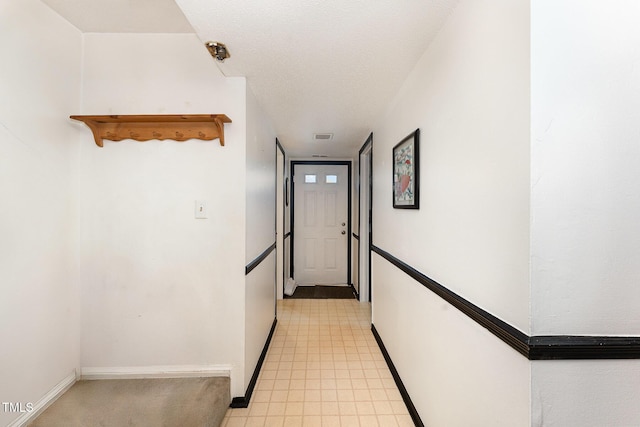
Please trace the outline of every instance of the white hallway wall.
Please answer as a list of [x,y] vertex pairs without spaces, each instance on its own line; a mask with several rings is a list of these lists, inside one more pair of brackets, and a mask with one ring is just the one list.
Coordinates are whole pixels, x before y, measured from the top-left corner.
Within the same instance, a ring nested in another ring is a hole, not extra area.
[[[374,164],[373,243],[490,313],[529,333],[529,1],[520,0],[461,1],[406,81],[374,133]],[[373,320],[425,425],[436,426],[528,426],[530,418],[530,364],[525,358],[375,253],[373,257]],[[392,147],[418,127],[421,132],[421,206],[419,211],[391,209]]]
[[[246,139],[246,246],[245,265],[249,264],[275,243],[276,215],[276,156],[275,133],[269,121],[250,88],[247,88],[246,95],[247,126]],[[245,311],[245,390],[253,374],[258,360],[276,315],[275,308],[276,291],[275,286],[276,264],[276,254],[275,250],[246,276]]]
[[[226,146],[221,147],[218,141],[106,142],[102,150],[94,144],[89,130],[85,128],[81,156],[81,241],[82,321],[81,366],[100,368],[133,367],[165,365],[206,367],[220,364],[232,366],[232,396],[244,395],[245,216],[246,84],[244,78],[224,78],[195,35],[87,34],[84,41],[83,114],[151,114],[226,113],[234,122],[225,126]],[[208,219],[194,219],[194,200],[205,200],[208,204]]]
[[[3,23],[2,54],[16,59],[2,67],[2,98],[13,101],[2,104],[3,179],[2,193],[3,255],[3,326],[12,342],[2,354],[2,401],[35,402],[78,367],[113,368],[138,368],[161,365],[191,368],[230,365],[234,370],[232,394],[244,395],[244,311],[244,292],[245,172],[245,142],[246,88],[244,79],[223,79],[199,41],[191,35],[89,35],[84,36],[39,1],[3,5],[0,17]],[[223,112],[235,122],[226,126],[227,148],[212,142],[107,143],[102,151],[95,146],[87,128],[66,118],[71,114],[196,113]],[[209,220],[193,220],[193,202],[197,199],[209,201]],[[259,133],[272,132],[258,107],[253,110]],[[253,206],[271,210],[273,190],[267,187],[268,195]],[[257,302],[263,312],[272,310],[273,300]],[[263,346],[266,333],[247,344],[251,347]],[[0,420],[7,423],[16,415],[1,413]],[[81,88],[81,73],[84,68],[85,85]],[[44,52],[43,38],[49,40]]]
[[[72,380],[79,362],[79,308],[77,204],[79,132],[65,121],[65,116],[80,108],[81,50],[82,34],[39,1],[25,0],[0,3],[0,175],[0,337],[0,402],[36,403],[55,386],[67,378]],[[7,425],[21,414],[5,412],[3,406],[0,410],[0,425]]]
[[[640,80],[637,72],[640,7],[637,2],[563,1],[461,3],[413,73],[385,119],[388,124],[375,132],[376,192],[374,242],[466,298],[529,334],[640,335],[638,305],[639,210],[637,162],[640,157],[637,141]],[[381,257],[374,256],[374,320],[424,421],[429,425],[633,426],[640,424],[640,411],[634,401],[640,377],[640,361],[526,361],[493,338],[389,265]],[[393,212],[388,206],[391,177],[390,147],[417,126],[422,130],[423,199],[420,213]],[[483,230],[489,232],[482,260],[489,269],[496,267],[503,277],[487,286],[485,273],[468,254],[477,248]],[[500,241],[507,242],[509,233],[513,236],[514,252],[500,255]],[[497,229],[484,222],[492,214],[503,223]],[[483,273],[473,281],[455,281],[474,271]],[[496,397],[517,405],[496,409]],[[505,280],[517,265],[521,280]],[[507,188],[513,189],[512,197],[496,200]],[[458,271],[449,270],[445,258],[460,265]],[[485,197],[488,206],[471,206],[479,197]],[[459,26],[473,9],[474,21]],[[513,386],[514,393],[505,397],[501,391]],[[412,234],[394,224],[408,223]],[[467,248],[455,246],[466,238]],[[440,206],[451,217],[443,219]],[[530,49],[526,40],[530,25]],[[475,44],[474,53],[464,48]],[[468,339],[469,347],[457,343]],[[531,278],[525,274],[529,262]],[[482,47],[492,45],[490,54]],[[531,406],[528,418],[526,399]],[[512,170],[504,162],[513,162]]]
[[640,37],[636,24],[640,18],[640,3],[631,0],[615,2],[616,8],[603,1],[543,1],[532,2],[532,238],[533,333],[541,334],[640,335],[640,288],[637,283],[640,276],[640,176],[638,172],[640,122],[636,119],[640,112],[640,73],[638,69]]
[[[532,96],[532,174],[531,197],[532,223],[531,264],[532,298],[532,328],[534,334],[640,335],[640,288],[637,283],[640,278],[640,176],[637,171],[640,158],[640,73],[638,69],[640,38],[637,24],[640,20],[640,3],[632,0],[611,2],[588,0],[538,0],[532,2],[532,41],[531,64]],[[640,426],[640,407],[636,404],[640,380],[640,360],[534,362],[532,366],[533,426]]]

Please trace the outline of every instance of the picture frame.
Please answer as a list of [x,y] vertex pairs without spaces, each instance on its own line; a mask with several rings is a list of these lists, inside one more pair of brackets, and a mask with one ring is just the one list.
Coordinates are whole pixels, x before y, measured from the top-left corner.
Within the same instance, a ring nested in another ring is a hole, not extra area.
[[392,191],[393,199],[393,208],[398,209],[419,209],[420,172],[419,139],[420,131],[418,128],[393,147],[392,159],[393,171],[392,177],[393,181]]

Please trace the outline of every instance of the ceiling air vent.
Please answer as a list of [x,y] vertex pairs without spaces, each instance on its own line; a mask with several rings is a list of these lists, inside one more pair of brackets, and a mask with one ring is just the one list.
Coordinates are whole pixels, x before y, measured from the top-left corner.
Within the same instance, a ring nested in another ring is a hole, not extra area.
[[331,133],[314,133],[313,136],[314,141],[328,141],[333,139],[333,134]]

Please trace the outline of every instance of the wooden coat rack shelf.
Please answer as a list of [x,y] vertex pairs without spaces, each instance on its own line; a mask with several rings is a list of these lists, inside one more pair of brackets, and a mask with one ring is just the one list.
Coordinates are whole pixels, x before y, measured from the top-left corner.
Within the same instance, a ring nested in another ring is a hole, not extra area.
[[120,141],[126,139],[132,139],[138,141],[146,141],[154,139],[162,140],[169,139],[180,141],[185,141],[189,139],[212,140],[219,138],[221,146],[224,146],[224,123],[231,123],[231,120],[225,114],[201,115],[73,115],[69,118],[84,122],[92,131],[97,145],[103,148],[103,140]]

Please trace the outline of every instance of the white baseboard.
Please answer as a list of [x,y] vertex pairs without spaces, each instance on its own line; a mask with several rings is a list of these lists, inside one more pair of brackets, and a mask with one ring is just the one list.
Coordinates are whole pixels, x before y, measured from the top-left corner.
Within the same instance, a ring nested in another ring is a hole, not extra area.
[[22,427],[34,421],[36,417],[46,410],[50,405],[70,388],[72,387],[77,380],[77,370],[71,373],[56,385],[37,402],[33,406],[33,411],[25,413],[9,424],[7,427]]
[[216,376],[231,377],[232,365],[170,365],[168,366],[151,366],[129,367],[85,367],[80,369],[80,379],[85,380],[110,379],[133,379],[156,378],[176,378],[199,377],[218,377]]

